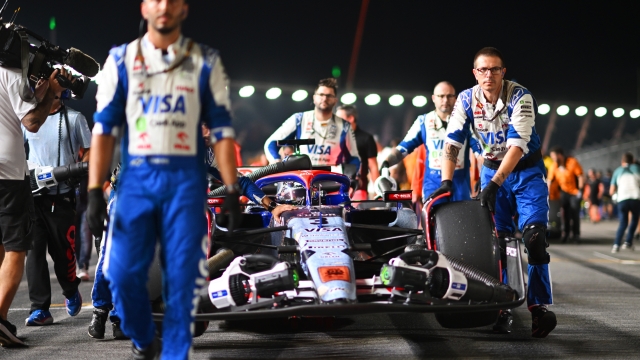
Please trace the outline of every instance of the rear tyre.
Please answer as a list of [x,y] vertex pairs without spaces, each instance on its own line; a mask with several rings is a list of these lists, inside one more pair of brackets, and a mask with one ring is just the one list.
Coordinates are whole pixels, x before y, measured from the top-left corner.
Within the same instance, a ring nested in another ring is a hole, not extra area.
[[[431,236],[436,238],[436,250],[465,262],[500,280],[500,253],[497,239],[494,232],[495,228],[490,212],[485,207],[481,207],[479,201],[447,202],[434,208],[432,219],[435,229]],[[436,313],[436,319],[440,325],[446,328],[469,328],[493,325],[498,320],[499,310],[465,313]]]

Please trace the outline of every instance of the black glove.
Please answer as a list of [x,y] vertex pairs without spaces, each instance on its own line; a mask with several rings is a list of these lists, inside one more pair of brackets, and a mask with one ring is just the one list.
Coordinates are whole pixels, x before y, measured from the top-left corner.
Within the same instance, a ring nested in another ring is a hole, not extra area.
[[241,214],[239,200],[240,193],[238,189],[238,185],[237,184],[227,188],[227,193],[225,197],[225,200],[221,209],[222,213],[221,214],[222,216],[227,217],[227,228],[229,232],[234,231],[236,227],[240,224]]
[[101,237],[104,230],[104,222],[107,216],[107,205],[101,188],[96,188],[88,190],[88,198],[86,214],[86,219],[91,232],[96,237]]
[[498,190],[500,186],[496,182],[490,181],[487,185],[481,192],[479,196],[481,206],[487,206],[490,212],[495,213],[496,198]]
[[427,203],[427,202],[432,200],[438,196],[442,194],[444,194],[448,192],[451,193],[452,191],[452,181],[450,180],[444,180],[441,182],[441,186],[432,193],[425,199],[423,199],[423,203]]

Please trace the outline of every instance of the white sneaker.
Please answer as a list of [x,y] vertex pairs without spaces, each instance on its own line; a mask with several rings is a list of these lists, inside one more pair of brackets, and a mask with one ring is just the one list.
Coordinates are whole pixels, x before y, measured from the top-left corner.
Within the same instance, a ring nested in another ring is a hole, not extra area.
[[619,252],[619,246],[617,245],[613,245],[611,252],[611,253],[615,253]]
[[629,244],[625,242],[626,243],[623,243],[622,247],[623,251],[625,249],[632,251],[634,251],[634,246],[631,244]]
[[81,279],[81,281],[89,281],[89,277],[88,273],[84,270],[80,270],[78,274],[77,273],[77,277]]

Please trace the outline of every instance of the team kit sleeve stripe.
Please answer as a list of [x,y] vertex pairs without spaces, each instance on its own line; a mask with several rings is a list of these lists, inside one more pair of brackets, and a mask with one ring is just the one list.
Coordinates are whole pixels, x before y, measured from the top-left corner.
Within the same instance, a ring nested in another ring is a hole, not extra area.
[[264,150],[266,156],[269,162],[272,163],[279,159],[280,159],[279,150],[276,143],[278,140],[289,139],[295,134],[296,130],[296,113],[290,117],[268,138],[265,143]]
[[423,144],[422,130],[425,120],[425,115],[420,115],[414,122],[403,140],[400,142],[396,148],[404,157],[409,154],[413,152],[417,147]]
[[482,148],[479,142],[475,136],[471,131],[468,138],[469,142],[469,145],[473,152],[476,156],[482,154]]
[[263,197],[267,195],[259,189],[250,179],[244,176],[238,176],[238,182],[240,187],[242,191],[242,195],[247,197],[258,204]]
[[210,140],[212,145],[219,141],[223,139],[228,138],[234,139],[235,137],[235,133],[234,129],[230,126],[226,126],[224,127],[220,127],[211,129],[211,138]]
[[346,144],[346,151],[343,150],[346,155],[347,153],[347,162],[355,165],[359,168],[361,164],[360,156],[357,149],[354,131],[352,129],[349,123],[343,120],[343,123],[345,127],[345,131],[343,133],[344,138],[345,136],[345,141],[341,141],[341,144],[344,143]]
[[203,46],[204,63],[200,78],[201,100],[201,119],[211,130],[211,136],[210,140],[212,145],[225,138],[235,138],[235,132],[231,125],[231,115],[230,110],[231,106],[228,89],[228,79],[221,61],[216,51]]
[[526,93],[518,99],[512,100],[515,104],[512,109],[509,126],[507,133],[507,147],[516,146],[520,147],[526,155],[528,153],[529,149],[528,145],[530,141],[535,123],[534,106],[533,98],[530,93]]
[[451,115],[449,119],[449,123],[447,127],[447,138],[445,142],[453,145],[461,149],[470,131],[470,120],[467,116],[466,110],[470,109],[471,105],[470,99],[472,90],[468,89],[459,94],[455,104]]
[[93,129],[93,134],[117,136],[120,128],[126,121],[126,100],[128,83],[127,78],[127,72],[125,66],[125,54],[126,44],[111,50],[101,74],[101,81],[98,87],[96,96],[97,104],[97,110],[94,116],[95,125]]

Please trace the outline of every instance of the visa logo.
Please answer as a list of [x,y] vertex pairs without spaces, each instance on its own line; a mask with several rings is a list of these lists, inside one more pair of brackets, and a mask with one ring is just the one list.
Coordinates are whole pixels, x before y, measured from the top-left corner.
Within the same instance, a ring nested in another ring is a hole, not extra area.
[[212,291],[211,296],[214,299],[221,297],[224,297],[228,295],[228,294],[227,290],[223,290],[219,291],[213,292]]
[[451,287],[453,289],[461,290],[465,290],[466,289],[466,285],[462,283],[460,283],[452,282]]
[[506,130],[503,130],[495,133],[493,132],[479,133],[481,137],[483,142],[486,144],[501,144],[506,141]]
[[186,113],[185,104],[185,100],[183,95],[178,96],[174,101],[173,95],[169,94],[164,96],[158,95],[141,96],[140,99],[144,114],[169,113],[167,112],[175,113],[180,112],[184,115]]
[[432,139],[433,149],[438,150],[442,150],[444,146],[444,140],[433,140]]
[[307,145],[309,154],[316,154],[318,155],[331,154],[331,146],[327,145]]

